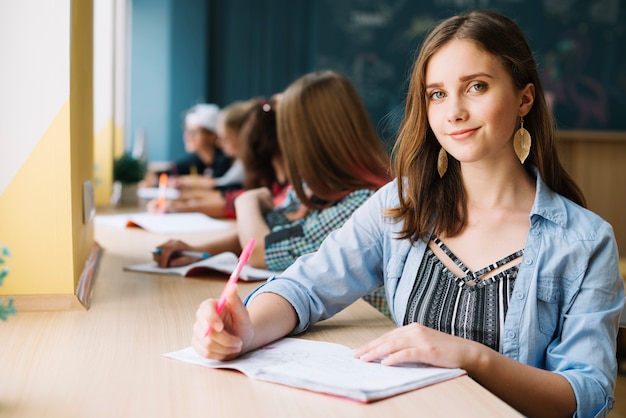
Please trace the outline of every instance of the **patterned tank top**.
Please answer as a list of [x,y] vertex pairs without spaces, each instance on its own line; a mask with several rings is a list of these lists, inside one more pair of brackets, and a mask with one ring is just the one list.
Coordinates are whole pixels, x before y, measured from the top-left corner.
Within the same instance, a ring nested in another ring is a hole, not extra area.
[[414,286],[409,298],[403,325],[415,322],[443,332],[479,342],[499,351],[502,345],[501,340],[505,317],[520,263],[515,265],[486,278],[480,278],[490,272],[522,256],[523,250],[518,251],[476,272],[470,271],[445,245],[441,240],[433,235],[432,239],[443,251],[465,273],[464,277],[458,277],[448,269],[431,249],[427,248],[425,255],[419,268]]

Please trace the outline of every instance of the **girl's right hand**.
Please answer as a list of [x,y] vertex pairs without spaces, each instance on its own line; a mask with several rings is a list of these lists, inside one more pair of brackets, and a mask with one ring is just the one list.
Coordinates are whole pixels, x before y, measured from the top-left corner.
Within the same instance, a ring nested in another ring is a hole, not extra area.
[[146,204],[146,208],[147,212],[154,214],[167,213],[171,213],[176,211],[172,200],[166,200],[161,208],[159,207],[159,203],[158,199],[153,199]]
[[[252,341],[253,331],[249,314],[238,295],[236,285],[227,285],[226,292],[226,302],[222,314],[217,314],[217,299],[207,299],[201,303],[196,313],[196,320],[193,327],[192,345],[196,352],[203,357],[222,361],[232,359],[243,353],[247,342]],[[211,332],[206,332],[211,325]]]
[[195,257],[185,256],[174,256],[176,252],[196,249],[180,240],[168,240],[167,242],[157,247],[160,251],[160,253],[154,253],[153,258],[161,268],[172,267],[176,267],[189,264],[199,260]]

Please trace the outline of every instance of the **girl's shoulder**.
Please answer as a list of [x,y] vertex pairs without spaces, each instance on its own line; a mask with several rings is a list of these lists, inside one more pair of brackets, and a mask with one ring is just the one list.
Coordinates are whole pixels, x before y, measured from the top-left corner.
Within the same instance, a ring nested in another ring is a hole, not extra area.
[[388,208],[390,205],[395,206],[399,205],[398,188],[398,182],[401,181],[396,178],[394,178],[375,192],[376,198],[385,203]]
[[559,230],[563,237],[570,237],[570,239],[589,241],[595,241],[604,237],[613,235],[612,226],[598,214],[584,207],[553,191],[549,191],[539,196],[535,203],[535,207],[531,216],[538,215],[545,219]]
[[377,199],[381,199],[384,201],[393,201],[398,202],[399,200],[397,197],[397,185],[396,180],[393,180],[388,183],[384,185],[380,188],[376,190],[370,189],[359,189],[355,190],[346,196],[343,200],[356,201],[364,201],[368,200],[373,197]]

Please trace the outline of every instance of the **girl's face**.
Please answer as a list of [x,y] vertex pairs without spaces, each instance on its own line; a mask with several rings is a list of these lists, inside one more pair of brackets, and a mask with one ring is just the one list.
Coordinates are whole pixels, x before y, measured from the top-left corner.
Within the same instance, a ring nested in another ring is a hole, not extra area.
[[232,129],[226,126],[221,122],[218,126],[218,137],[217,144],[227,156],[232,157],[239,157],[239,141],[237,133]]
[[493,166],[494,163],[515,159],[512,137],[518,125],[518,120],[530,110],[534,96],[534,86],[530,83],[521,92],[515,88],[511,77],[497,58],[481,49],[472,41],[455,39],[450,41],[431,57],[427,65],[425,82],[426,86],[427,113],[430,126],[443,148],[462,163],[486,162]]
[[185,149],[187,153],[195,153],[201,149],[213,147],[215,140],[215,134],[207,131],[199,125],[188,123],[186,123],[183,137]]

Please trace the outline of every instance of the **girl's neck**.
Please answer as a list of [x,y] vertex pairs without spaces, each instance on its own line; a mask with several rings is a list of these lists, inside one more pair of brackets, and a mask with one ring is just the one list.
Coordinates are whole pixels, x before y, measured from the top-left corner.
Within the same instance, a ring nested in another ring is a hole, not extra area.
[[520,164],[506,167],[502,166],[501,169],[494,167],[484,169],[480,167],[470,166],[462,167],[463,182],[466,191],[469,204],[486,208],[511,207],[526,207],[534,201],[535,189],[535,181],[522,165]]

